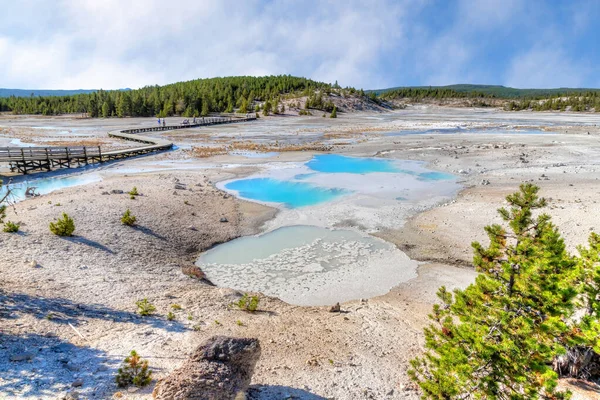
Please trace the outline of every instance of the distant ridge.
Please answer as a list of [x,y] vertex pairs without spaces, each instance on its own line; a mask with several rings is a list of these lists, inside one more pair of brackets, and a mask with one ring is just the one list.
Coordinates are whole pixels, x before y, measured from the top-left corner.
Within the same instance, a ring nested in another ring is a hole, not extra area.
[[366,92],[373,92],[379,95],[391,91],[401,89],[443,89],[452,90],[456,92],[463,93],[476,92],[481,93],[499,98],[525,98],[545,96],[550,96],[560,94],[585,93],[594,92],[600,92],[600,89],[588,88],[568,88],[534,89],[521,89],[497,85],[460,84],[443,86],[402,86],[383,89],[370,90]]
[[[8,97],[12,96],[21,97],[28,97],[33,94],[34,97],[39,96],[47,97],[52,96],[68,96],[80,94],[86,94],[96,92],[99,90],[97,89],[88,89],[66,90],[42,90],[36,89],[32,90],[22,89],[14,89],[0,88],[0,97]],[[124,91],[132,90],[127,88],[125,89],[118,89]]]

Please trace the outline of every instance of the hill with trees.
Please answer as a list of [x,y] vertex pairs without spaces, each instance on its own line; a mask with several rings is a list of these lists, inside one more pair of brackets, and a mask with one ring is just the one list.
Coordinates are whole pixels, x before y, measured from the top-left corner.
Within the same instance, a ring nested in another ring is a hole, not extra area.
[[367,93],[373,92],[379,96],[384,97],[400,96],[404,94],[417,93],[439,93],[454,94],[449,97],[490,97],[502,99],[539,99],[559,96],[586,95],[590,93],[600,93],[600,89],[584,88],[562,88],[540,89],[521,89],[497,85],[456,84],[455,85],[437,86],[421,86],[399,87],[367,91]]
[[537,111],[591,111],[600,112],[600,89],[576,89],[568,88],[546,89],[518,89],[501,86],[475,85],[450,85],[448,86],[414,87],[404,87],[379,90],[367,92],[371,96],[375,94],[380,99],[397,105],[408,102],[431,102],[443,105],[456,105],[480,107],[501,107],[508,111],[532,110]]
[[236,111],[240,113],[257,112],[266,104],[269,108],[266,113],[279,112],[279,105],[284,98],[305,97],[309,100],[305,107],[328,111],[332,110],[334,105],[327,98],[333,91],[340,95],[359,96],[366,97],[364,92],[349,88],[342,89],[337,83],[333,85],[304,78],[286,75],[258,77],[243,76],[200,79],[161,86],[149,86],[139,89],[124,91],[120,90],[108,91],[101,90],[90,93],[61,96],[36,96],[0,98],[0,111],[8,111],[17,114],[32,114],[53,115],[73,113],[86,113],[91,117],[142,117],[157,116],[164,117],[178,115],[186,117],[194,117],[207,115],[212,112],[231,112]]

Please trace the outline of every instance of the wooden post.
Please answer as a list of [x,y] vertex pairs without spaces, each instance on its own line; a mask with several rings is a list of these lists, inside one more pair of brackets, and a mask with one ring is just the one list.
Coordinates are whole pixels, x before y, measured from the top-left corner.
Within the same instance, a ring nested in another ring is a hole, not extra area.
[[102,155],[100,146],[98,146],[99,159],[99,163],[102,163]]
[[85,146],[83,147],[84,155],[85,165],[88,165],[87,151]]
[[51,162],[48,150],[48,148],[45,148],[46,157],[47,163],[47,170],[50,171],[51,169]]
[[27,165],[25,159],[24,153],[24,149],[21,149],[21,153],[23,164],[23,173],[26,174],[27,174]]
[[71,165],[70,161],[69,148],[67,147],[65,147],[66,151],[67,163],[67,167],[69,167],[70,169]]

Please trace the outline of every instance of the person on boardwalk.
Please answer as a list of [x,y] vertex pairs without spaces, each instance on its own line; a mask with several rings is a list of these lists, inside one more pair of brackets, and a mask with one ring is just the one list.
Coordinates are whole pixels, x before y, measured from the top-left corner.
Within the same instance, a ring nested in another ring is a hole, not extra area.
[[160,126],[161,121],[159,117],[158,120],[158,125]]
[[166,125],[165,118],[163,118],[162,122],[162,126],[165,127]]

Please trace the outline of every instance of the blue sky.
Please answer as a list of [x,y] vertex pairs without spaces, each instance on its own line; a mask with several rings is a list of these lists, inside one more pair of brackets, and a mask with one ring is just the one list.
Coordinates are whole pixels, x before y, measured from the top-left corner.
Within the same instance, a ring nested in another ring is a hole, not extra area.
[[498,84],[516,87],[600,87],[600,30],[596,27],[600,16],[600,1],[594,0],[338,0],[270,1],[140,0],[0,0],[0,87],[29,89],[132,88],[206,77],[242,75],[290,74],[367,89],[401,86],[465,83]]

